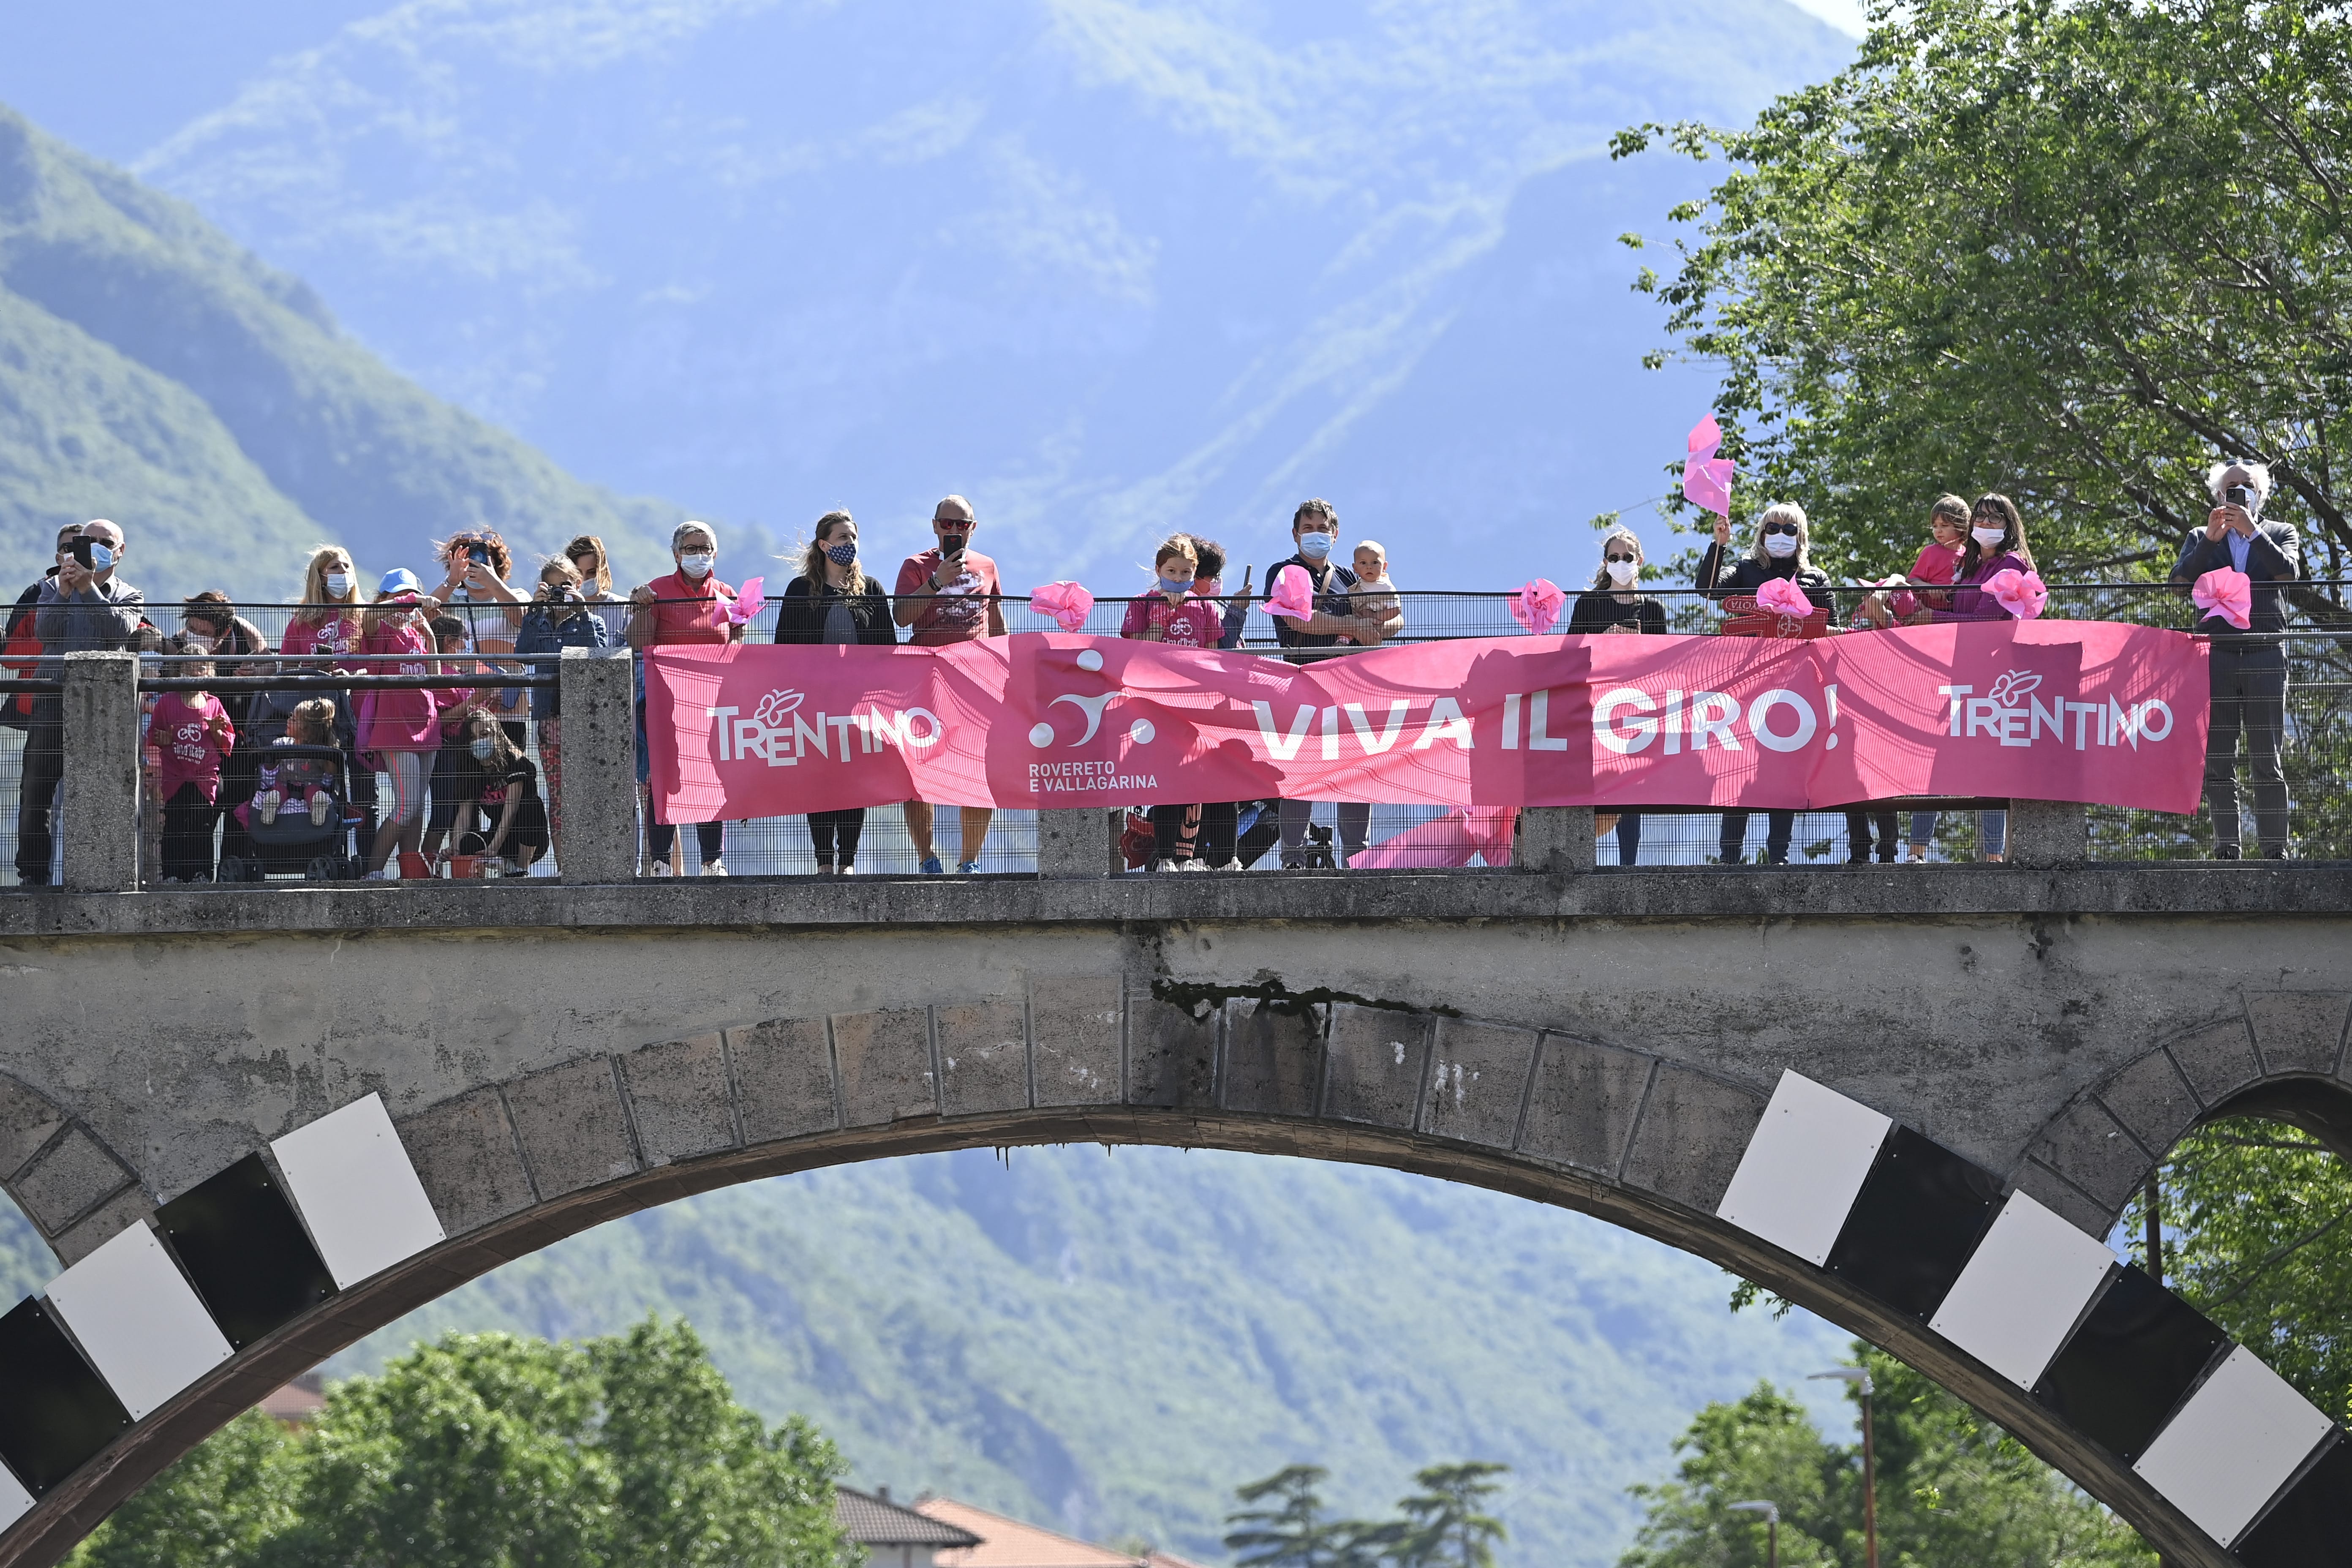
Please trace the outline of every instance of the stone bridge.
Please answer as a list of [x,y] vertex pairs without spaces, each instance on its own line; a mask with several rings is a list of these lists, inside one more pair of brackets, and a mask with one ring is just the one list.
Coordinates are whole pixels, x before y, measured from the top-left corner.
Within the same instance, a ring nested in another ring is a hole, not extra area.
[[2352,877],[2317,866],[1999,867],[1587,872],[1543,839],[1590,843],[1590,813],[1535,822],[1523,872],[1159,878],[1045,878],[471,884],[59,893],[0,900],[0,1180],[70,1268],[0,1321],[0,1565],[50,1563],[142,1482],[279,1381],[488,1268],[604,1220],[719,1185],[849,1161],[947,1148],[1080,1141],[1214,1147],[1383,1164],[1590,1212],[1738,1270],[1906,1359],[2003,1425],[2185,1564],[2338,1563],[2352,1531],[2352,1445],[2242,1349],[2106,1249],[2101,1238],[2157,1159],[2201,1119],[2246,1110],[2295,1121],[2351,1150]]

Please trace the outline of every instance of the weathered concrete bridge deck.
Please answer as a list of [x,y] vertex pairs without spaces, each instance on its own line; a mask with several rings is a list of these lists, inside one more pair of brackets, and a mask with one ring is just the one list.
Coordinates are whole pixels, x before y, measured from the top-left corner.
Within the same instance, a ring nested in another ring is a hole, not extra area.
[[[1389,1164],[1590,1211],[1735,1268],[1905,1356],[2012,1429],[2184,1563],[2273,1562],[2289,1513],[2352,1506],[2331,1487],[2351,1445],[2244,1483],[2287,1500],[2231,1556],[2232,1507],[2186,1494],[2156,1462],[2232,1363],[2202,1341],[2153,1416],[2125,1418],[2018,1370],[1937,1313],[1941,1290],[2005,1234],[1970,1219],[1925,1308],[1849,1256],[1813,1256],[1754,1206],[1789,1072],[1933,1142],[1986,1216],[2051,1210],[2090,1247],[2168,1145],[2199,1121],[2239,1108],[2293,1118],[2352,1149],[2346,1023],[2352,1003],[2352,875],[2340,867],[2255,866],[1853,868],[1835,869],[377,886],[51,895],[0,900],[0,1179],[69,1264],[257,1154],[332,1252],[278,1141],[366,1096],[380,1095],[441,1239],[290,1312],[53,1477],[0,1544],[0,1563],[46,1563],[151,1473],[280,1378],[467,1279],[610,1216],[772,1173],[927,1149],[1071,1140],[1217,1146]],[[2060,1330],[2075,1354],[2134,1278],[2103,1264]]]

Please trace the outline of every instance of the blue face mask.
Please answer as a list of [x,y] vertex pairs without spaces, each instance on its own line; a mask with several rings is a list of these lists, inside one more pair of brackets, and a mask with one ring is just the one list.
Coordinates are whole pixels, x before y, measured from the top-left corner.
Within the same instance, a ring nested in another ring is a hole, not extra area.
[[1334,535],[1326,531],[1309,531],[1299,536],[1299,553],[1309,561],[1321,562],[1328,557],[1334,544]]
[[477,761],[488,762],[495,755],[496,742],[488,737],[474,739],[469,745],[470,753]]
[[1189,573],[1176,576],[1161,575],[1159,580],[1160,592],[1170,595],[1185,594],[1191,591],[1194,580]]
[[112,567],[115,558],[114,553],[109,546],[100,542],[93,542],[90,549],[91,571],[101,572]]
[[856,557],[856,546],[853,543],[841,543],[826,547],[824,553],[836,565],[848,566]]

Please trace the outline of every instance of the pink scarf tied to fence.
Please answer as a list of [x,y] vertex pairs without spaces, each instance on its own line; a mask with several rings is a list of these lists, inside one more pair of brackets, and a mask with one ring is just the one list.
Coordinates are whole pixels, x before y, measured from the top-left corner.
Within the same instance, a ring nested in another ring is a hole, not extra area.
[[1313,616],[1311,582],[1303,566],[1292,564],[1283,568],[1265,603],[1265,614],[1304,622]]
[[1548,579],[1538,578],[1528,583],[1507,600],[1509,612],[1517,622],[1533,635],[1543,636],[1557,621],[1565,600],[1564,592]]
[[1093,607],[1094,596],[1076,582],[1058,581],[1032,589],[1030,599],[1032,610],[1054,620],[1066,632],[1076,633],[1081,630]]
[[2193,604],[2206,615],[2218,616],[2240,630],[2250,630],[2252,602],[2250,575],[2233,569],[2224,568],[2205,573],[2195,581],[2190,596]]
[[1801,618],[1811,612],[1814,606],[1803,590],[1791,581],[1784,578],[1769,578],[1759,586],[1755,596],[1759,610],[1781,616]]
[[2021,574],[2012,568],[1996,574],[1984,584],[1984,590],[2003,609],[2019,621],[2028,621],[2038,617],[2046,606],[2050,594],[2038,572],[2029,571]]

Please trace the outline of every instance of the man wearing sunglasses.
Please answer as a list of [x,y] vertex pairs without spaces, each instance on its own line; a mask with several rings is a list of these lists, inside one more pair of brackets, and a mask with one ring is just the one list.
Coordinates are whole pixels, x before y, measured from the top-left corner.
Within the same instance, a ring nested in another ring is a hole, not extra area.
[[[1757,536],[1748,552],[1725,569],[1731,544],[1731,531],[1727,519],[1717,519],[1714,540],[1703,556],[1696,578],[1700,592],[1717,601],[1737,595],[1753,595],[1765,582],[1777,578],[1793,582],[1813,605],[1835,615],[1834,598],[1827,574],[1811,564],[1809,522],[1801,507],[1791,501],[1769,506],[1759,520]],[[1729,811],[1723,814],[1718,844],[1721,864],[1744,865],[1748,811]],[[1794,826],[1794,810],[1769,810],[1766,859],[1775,866],[1786,864]]]

